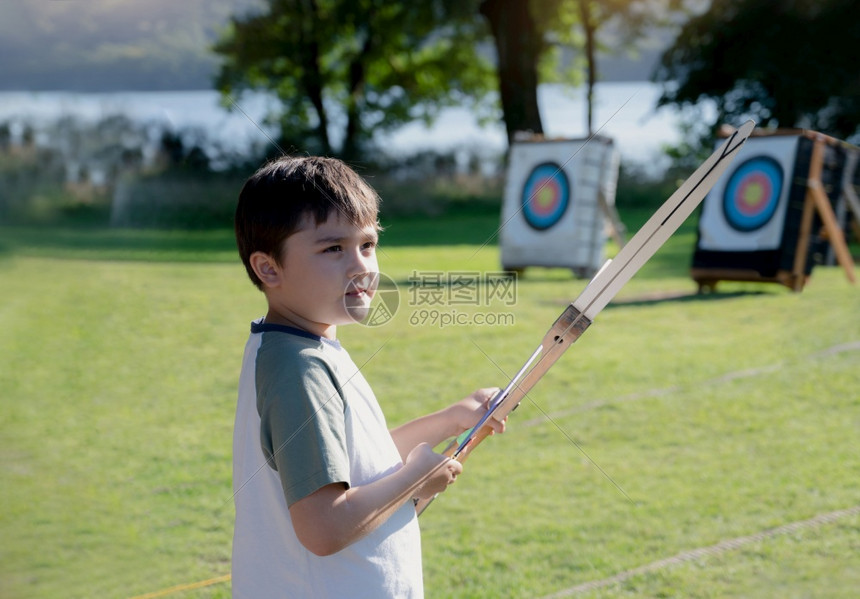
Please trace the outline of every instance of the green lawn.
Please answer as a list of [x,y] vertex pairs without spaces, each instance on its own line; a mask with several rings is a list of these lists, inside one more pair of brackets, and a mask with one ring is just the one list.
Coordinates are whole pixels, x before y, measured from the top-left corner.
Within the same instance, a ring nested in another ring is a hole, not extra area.
[[[576,594],[585,597],[855,597],[860,584],[860,517],[856,512],[783,532],[780,527],[860,505],[860,292],[838,268],[816,268],[806,289],[798,295],[776,285],[723,283],[714,295],[698,297],[686,272],[695,237],[689,222],[621,293],[511,417],[508,434],[486,441],[468,462],[463,476],[421,516],[427,597],[545,597],[621,574],[618,581]],[[229,574],[232,515],[230,452],[236,380],[249,322],[265,309],[234,255],[230,231],[167,232],[0,228],[0,450],[3,459],[0,480],[0,596],[7,598],[131,597]],[[388,224],[380,251],[381,269],[401,284],[401,308],[386,326],[341,328],[340,337],[374,387],[391,425],[442,406],[484,385],[502,385],[532,352],[551,322],[586,284],[562,270],[529,269],[517,285],[514,305],[437,306],[439,311],[509,315],[509,325],[438,326],[414,324],[420,309],[407,284],[413,273],[498,270],[498,247],[479,245],[495,231],[497,217],[476,215],[471,222],[396,219]],[[229,584],[222,582],[172,597],[229,597]],[[749,540],[700,555],[688,552],[738,537]]]

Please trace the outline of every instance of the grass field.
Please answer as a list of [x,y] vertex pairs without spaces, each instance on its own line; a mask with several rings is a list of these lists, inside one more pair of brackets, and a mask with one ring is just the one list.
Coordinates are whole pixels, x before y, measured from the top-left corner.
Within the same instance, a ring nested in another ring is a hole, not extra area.
[[[860,576],[860,293],[837,268],[816,268],[806,289],[798,295],[778,286],[723,283],[713,295],[698,296],[686,272],[695,237],[689,222],[625,289],[510,418],[508,434],[486,441],[468,462],[463,476],[421,516],[427,597],[856,597]],[[228,574],[232,528],[231,436],[236,380],[249,322],[264,312],[263,300],[246,279],[227,231],[169,232],[0,228],[0,450],[3,464],[0,479],[0,596],[7,598],[133,597]],[[499,385],[527,358],[553,320],[586,283],[561,270],[531,269],[517,282],[515,302],[437,308],[469,315],[510,315],[506,325],[434,326],[421,316],[407,283],[414,273],[498,270],[497,246],[480,244],[494,233],[497,217],[473,215],[470,220],[403,219],[388,223],[380,251],[381,269],[401,284],[400,310],[386,326],[341,328],[340,337],[368,378],[393,425],[456,400],[480,386]],[[171,597],[229,597],[229,583],[217,582],[196,590],[176,591]],[[643,215],[622,215],[634,230]]]

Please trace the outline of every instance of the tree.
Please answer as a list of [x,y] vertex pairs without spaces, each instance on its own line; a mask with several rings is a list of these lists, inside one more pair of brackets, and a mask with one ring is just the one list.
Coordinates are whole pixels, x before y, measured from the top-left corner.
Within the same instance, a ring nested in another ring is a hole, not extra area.
[[579,19],[584,38],[583,44],[586,75],[587,132],[590,136],[594,129],[593,115],[594,99],[594,91],[599,75],[597,60],[597,50],[607,50],[606,46],[599,43],[598,31],[612,24],[618,31],[618,45],[622,48],[631,46],[638,37],[642,36],[647,28],[665,26],[668,16],[681,10],[683,3],[679,0],[577,0],[579,12]]
[[719,123],[753,118],[763,127],[797,127],[812,128],[845,139],[858,138],[860,118],[860,71],[855,63],[856,44],[860,36],[860,2],[849,0],[714,0],[707,11],[687,21],[674,44],[664,54],[654,79],[665,84],[659,104],[695,105],[705,100],[714,101],[718,118],[711,125],[711,133]]
[[[587,75],[587,125],[589,135],[593,130],[594,89],[599,77],[597,62],[598,51],[616,51],[630,48],[633,42],[650,26],[662,26],[666,18],[681,5],[679,0],[483,0],[480,11],[489,21],[497,52],[497,70],[501,103],[509,142],[517,131],[530,131],[537,134],[544,133],[537,100],[538,83],[555,82],[578,84],[584,69]],[[600,43],[598,32],[611,26],[615,31],[616,45],[612,48]]]
[[[214,49],[224,59],[215,84],[226,96],[248,89],[272,91],[280,102],[280,109],[270,116],[280,127],[282,140],[306,151],[356,158],[377,133],[416,119],[431,120],[442,107],[467,103],[481,108],[492,86],[492,65],[475,50],[487,35],[486,29],[476,17],[475,5],[461,0],[439,0],[415,3],[380,0],[269,0],[265,11],[231,19],[229,28]],[[337,148],[333,142],[332,129],[342,141]]]

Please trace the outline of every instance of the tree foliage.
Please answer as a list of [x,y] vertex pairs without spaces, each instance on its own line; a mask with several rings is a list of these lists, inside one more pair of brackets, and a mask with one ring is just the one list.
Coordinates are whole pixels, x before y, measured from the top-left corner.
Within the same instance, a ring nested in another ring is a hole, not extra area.
[[686,23],[672,47],[665,52],[654,78],[666,85],[659,104],[694,105],[704,100],[712,100],[717,106],[717,123],[736,121],[751,117],[764,127],[799,127],[815,129],[844,139],[857,138],[860,119],[860,72],[855,61],[857,41],[860,37],[860,3],[854,0],[714,0],[708,10]]
[[[470,103],[480,106],[492,87],[492,67],[488,59],[476,51],[488,32],[476,16],[476,4],[461,0],[439,0],[413,3],[378,0],[268,0],[265,11],[232,19],[230,27],[215,48],[224,60],[215,85],[226,95],[249,89],[272,91],[282,105],[275,117],[285,141],[305,150],[354,157],[372,140],[374,132],[387,130],[414,119],[431,120],[441,107]],[[336,147],[332,130],[342,142]]]
[[[453,105],[478,107],[484,117],[498,106],[489,92],[496,88],[509,141],[518,131],[544,132],[537,97],[539,83],[552,82],[579,83],[583,62],[572,59],[585,43],[590,85],[597,80],[595,51],[607,49],[597,42],[597,31],[612,21],[626,42],[642,33],[646,25],[655,23],[681,0],[434,0],[423,2],[399,2],[388,0],[266,0],[264,10],[232,19],[229,28],[215,48],[223,60],[216,84],[227,98],[247,89],[272,92],[280,102],[272,118],[278,124],[284,141],[306,151],[356,156],[365,148],[375,132],[395,128],[418,117],[430,121],[441,108]],[[585,34],[579,34],[583,18],[586,23]]]

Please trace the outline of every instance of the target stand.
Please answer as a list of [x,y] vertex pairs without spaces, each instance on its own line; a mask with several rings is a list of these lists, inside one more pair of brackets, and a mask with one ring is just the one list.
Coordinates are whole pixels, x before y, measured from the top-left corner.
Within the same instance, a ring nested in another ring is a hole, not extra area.
[[500,226],[501,268],[510,271],[520,271],[530,266],[570,268],[577,276],[590,277],[599,270],[605,260],[606,235],[610,235],[623,247],[625,232],[615,209],[615,194],[620,160],[611,139],[595,136],[589,139],[573,140],[516,139],[510,149]]
[[848,210],[841,208],[857,196],[853,188],[845,194],[846,181],[853,182],[858,148],[814,131],[792,130],[754,134],[740,151],[729,171],[724,174],[704,200],[699,220],[698,237],[690,276],[698,283],[700,292],[714,289],[720,280],[774,282],[800,292],[810,276],[814,265],[824,263],[829,251],[843,268],[849,281],[855,283],[854,266],[845,238]]
[[860,148],[850,146],[846,161],[846,166],[843,174],[841,203],[837,205],[836,215],[841,223],[849,222],[845,228],[846,233],[850,230],[853,234],[855,240],[860,242],[860,199],[856,190],[860,188]]

